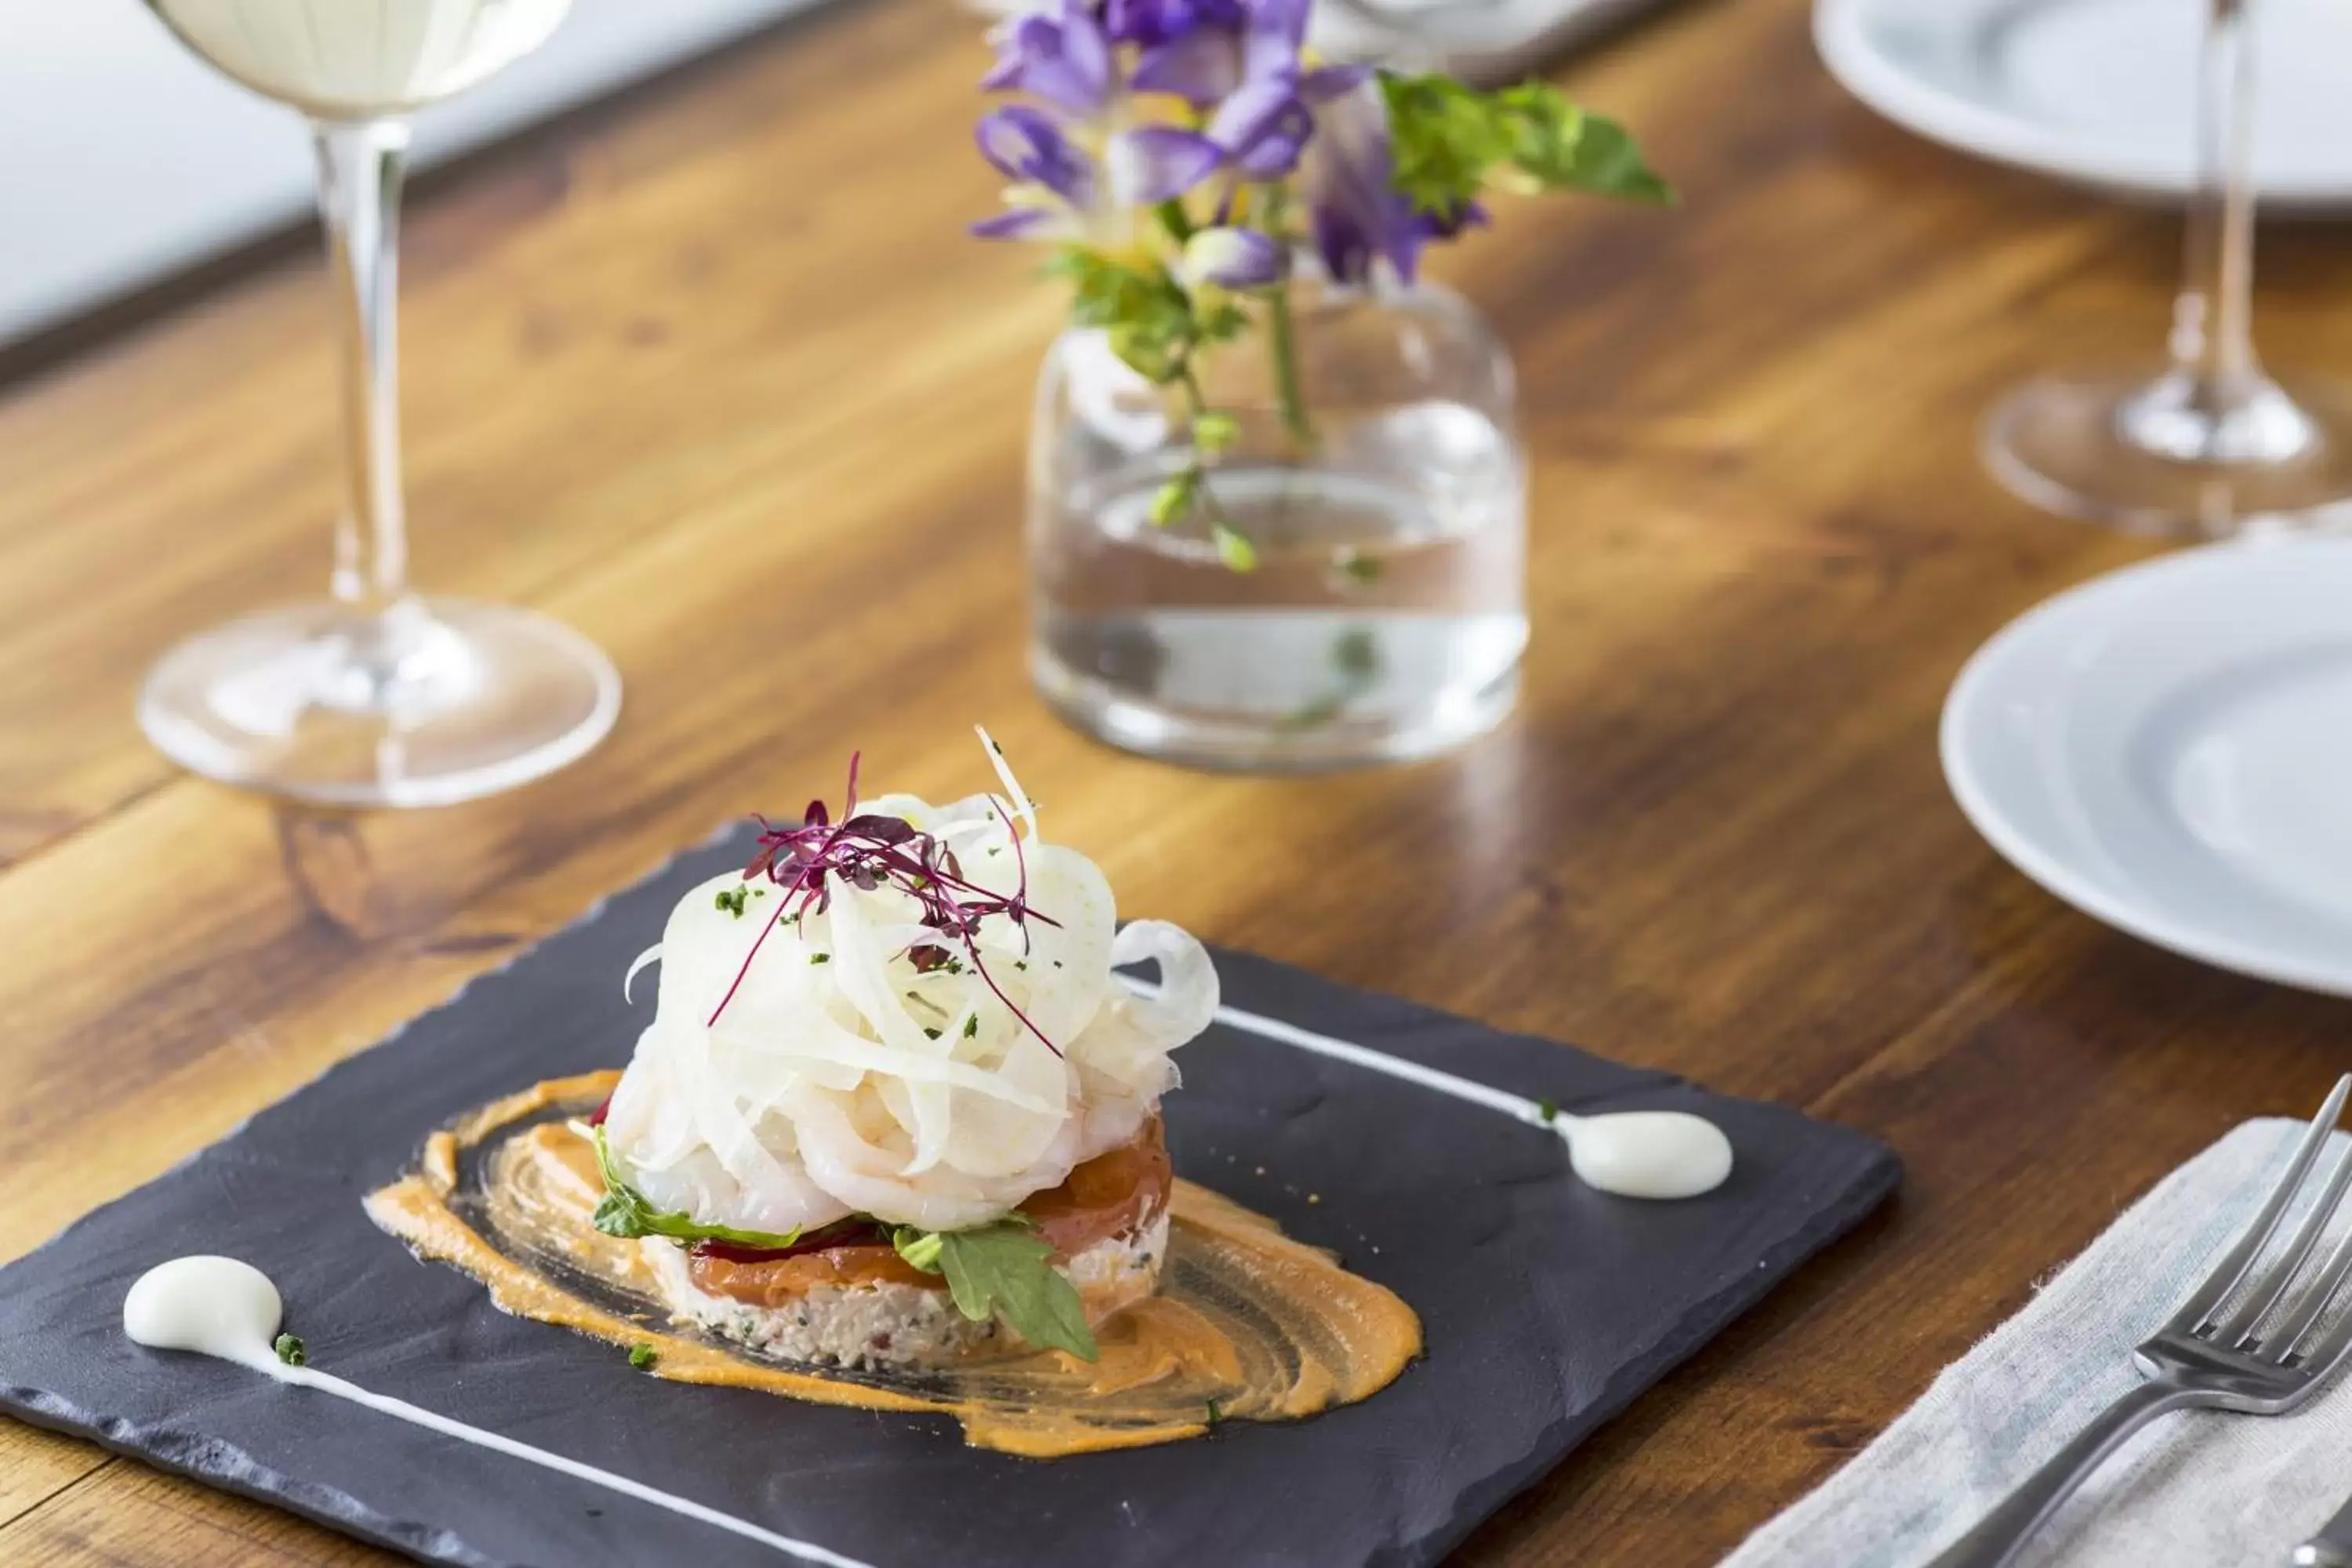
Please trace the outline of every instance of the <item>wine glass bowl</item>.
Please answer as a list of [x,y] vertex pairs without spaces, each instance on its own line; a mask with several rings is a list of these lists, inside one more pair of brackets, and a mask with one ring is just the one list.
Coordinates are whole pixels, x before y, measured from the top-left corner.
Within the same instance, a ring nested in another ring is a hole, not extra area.
[[418,595],[407,583],[407,532],[400,471],[396,310],[398,211],[412,110],[466,89],[542,43],[567,13],[570,0],[148,0],[173,34],[233,79],[300,110],[311,121],[341,356],[345,489],[327,599],[275,609],[201,633],[168,652],[140,696],[139,719],[150,740],[182,766],[216,779],[337,806],[446,805],[510,788],[578,758],[609,732],[620,708],[620,679],[604,656],[579,634],[531,610]]
[[540,47],[565,18],[572,0],[147,0],[152,9],[186,47],[239,84],[319,120],[354,120],[404,115],[469,88]]

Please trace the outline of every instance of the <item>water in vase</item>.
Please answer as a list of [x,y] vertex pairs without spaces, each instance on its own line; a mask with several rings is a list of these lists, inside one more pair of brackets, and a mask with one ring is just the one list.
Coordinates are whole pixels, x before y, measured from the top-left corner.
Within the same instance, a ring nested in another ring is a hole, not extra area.
[[1158,449],[1122,463],[1056,464],[1085,480],[1033,491],[1035,600],[1032,658],[1041,690],[1087,727],[1141,751],[1217,766],[1308,766],[1433,752],[1491,726],[1511,706],[1528,628],[1523,600],[1524,473],[1515,442],[1482,413],[1456,403],[1432,401],[1402,405],[1324,433],[1314,465],[1229,461],[1210,480],[1216,506],[1255,546],[1256,569],[1237,574],[1219,560],[1205,510],[1162,528],[1150,523],[1151,499],[1178,459]]

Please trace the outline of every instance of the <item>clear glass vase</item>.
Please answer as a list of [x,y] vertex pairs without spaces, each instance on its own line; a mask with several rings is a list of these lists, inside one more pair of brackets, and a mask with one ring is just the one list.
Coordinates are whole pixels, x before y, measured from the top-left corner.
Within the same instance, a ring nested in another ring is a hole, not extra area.
[[[1332,289],[1306,278],[1292,283],[1293,369],[1307,416],[1304,429],[1283,415],[1281,362],[1264,327],[1203,357],[1204,405],[1236,419],[1240,434],[1207,470],[1207,500],[1164,526],[1152,522],[1154,496],[1195,459],[1181,405],[1117,360],[1100,331],[1071,330],[1055,342],[1041,371],[1032,430],[1027,524],[1032,581],[1031,666],[1040,693],[1077,728],[1126,750],[1193,765],[1271,770],[1328,767],[1428,756],[1489,730],[1512,709],[1528,626],[1524,599],[1526,471],[1510,360],[1484,320],[1461,297],[1431,283],[1380,293]],[[1256,565],[1239,572],[1219,555],[1212,519],[1219,515],[1250,539]]]

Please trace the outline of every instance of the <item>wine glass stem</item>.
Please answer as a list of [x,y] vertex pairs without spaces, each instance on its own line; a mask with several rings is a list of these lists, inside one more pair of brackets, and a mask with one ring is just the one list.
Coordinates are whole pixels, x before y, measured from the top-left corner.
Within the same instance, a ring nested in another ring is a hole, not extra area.
[[320,176],[319,198],[340,337],[345,497],[338,525],[332,589],[335,598],[362,615],[377,617],[406,599],[406,536],[401,474],[397,337],[397,254],[399,205],[410,132],[404,119],[314,122]]
[[2198,135],[2199,183],[2188,214],[2185,282],[2176,302],[2171,348],[2178,370],[2190,384],[2190,403],[2215,416],[2243,406],[2261,378],[2251,340],[2253,192],[2251,168],[2254,61],[2247,0],[2210,0],[2210,18],[2200,60]]

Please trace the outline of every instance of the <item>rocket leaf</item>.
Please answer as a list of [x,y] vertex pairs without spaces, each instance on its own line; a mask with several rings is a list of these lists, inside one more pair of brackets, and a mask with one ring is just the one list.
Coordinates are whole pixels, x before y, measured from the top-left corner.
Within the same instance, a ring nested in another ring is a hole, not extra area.
[[1053,1247],[1018,1214],[988,1226],[962,1231],[931,1232],[903,1226],[894,1232],[894,1243],[902,1258],[924,1272],[944,1275],[954,1304],[968,1320],[981,1322],[992,1315],[1033,1345],[1062,1350],[1084,1361],[1097,1360],[1099,1352],[1076,1287],[1051,1265]]

